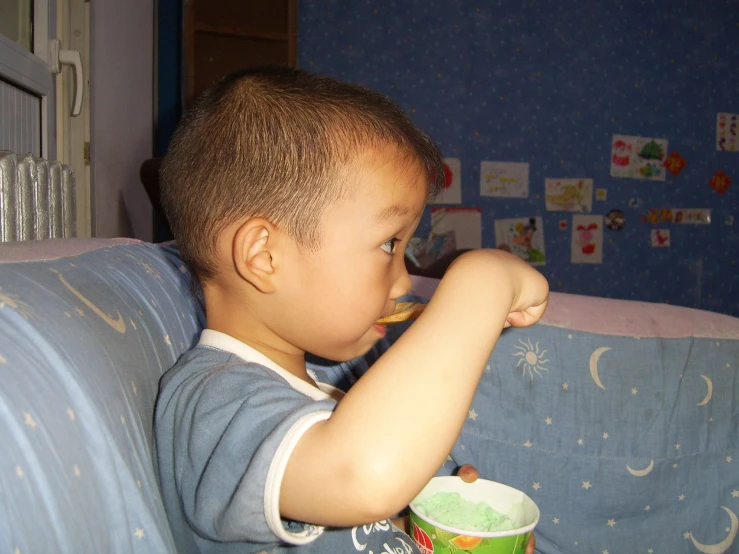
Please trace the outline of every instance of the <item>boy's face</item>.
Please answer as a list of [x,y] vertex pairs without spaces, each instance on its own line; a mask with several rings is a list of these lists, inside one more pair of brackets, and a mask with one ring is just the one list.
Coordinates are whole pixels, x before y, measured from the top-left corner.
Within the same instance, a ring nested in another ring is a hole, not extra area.
[[385,327],[375,325],[376,320],[392,312],[397,298],[408,292],[411,282],[404,263],[404,250],[420,220],[427,200],[428,188],[426,175],[417,161],[401,155],[393,148],[363,152],[344,172],[350,192],[344,200],[338,201],[327,209],[321,224],[321,246],[316,252],[305,251],[296,244],[284,262],[286,271],[280,286],[282,299],[289,302],[289,319],[278,332],[287,342],[300,349],[332,360],[347,360],[363,354],[385,334]]

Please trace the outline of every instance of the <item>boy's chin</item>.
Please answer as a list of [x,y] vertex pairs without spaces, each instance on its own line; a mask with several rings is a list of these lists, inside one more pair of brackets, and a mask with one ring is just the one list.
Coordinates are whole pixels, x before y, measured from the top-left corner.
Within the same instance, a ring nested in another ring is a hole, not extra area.
[[371,350],[381,337],[367,344],[358,344],[353,347],[324,353],[325,354],[317,354],[313,353],[314,356],[317,356],[326,360],[337,362],[348,362],[364,355]]

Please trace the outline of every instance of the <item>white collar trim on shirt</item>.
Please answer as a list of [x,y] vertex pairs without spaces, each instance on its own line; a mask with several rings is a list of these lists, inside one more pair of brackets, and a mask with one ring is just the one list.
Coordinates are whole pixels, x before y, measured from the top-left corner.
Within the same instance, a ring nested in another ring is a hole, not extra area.
[[260,364],[273,371],[286,380],[292,388],[308,396],[317,401],[331,399],[334,392],[339,390],[333,386],[315,381],[317,388],[302,380],[280,366],[263,354],[247,344],[224,333],[210,329],[204,329],[199,340],[199,345],[208,346],[231,353],[241,358],[245,361]]

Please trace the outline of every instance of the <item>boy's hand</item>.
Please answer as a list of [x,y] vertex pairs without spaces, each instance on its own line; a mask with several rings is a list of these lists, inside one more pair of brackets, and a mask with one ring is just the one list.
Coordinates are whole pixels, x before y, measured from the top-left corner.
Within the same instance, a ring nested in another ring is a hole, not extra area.
[[548,302],[549,286],[545,277],[529,264],[513,254],[494,249],[482,249],[470,251],[460,256],[452,265],[480,264],[481,265],[469,265],[472,272],[484,271],[486,265],[494,264],[495,272],[499,274],[496,278],[500,291],[511,291],[513,295],[508,316],[503,327],[527,327],[539,321],[544,313]]
[[[479,475],[475,467],[469,464],[463,464],[458,470],[457,474],[464,482],[471,483],[478,479]],[[534,534],[532,533],[528,542],[525,554],[535,554],[535,550],[536,540]]]

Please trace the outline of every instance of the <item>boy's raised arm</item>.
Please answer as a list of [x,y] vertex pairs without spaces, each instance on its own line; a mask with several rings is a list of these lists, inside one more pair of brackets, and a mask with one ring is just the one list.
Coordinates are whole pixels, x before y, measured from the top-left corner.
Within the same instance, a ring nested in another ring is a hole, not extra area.
[[295,447],[283,478],[280,497],[280,511],[283,517],[329,526],[351,526],[380,520],[395,514],[407,505],[442,465],[460,432],[487,360],[503,328],[510,325],[527,326],[539,320],[546,308],[549,285],[540,273],[518,258],[499,250],[475,250],[460,256],[448,270],[423,314],[350,390],[329,419],[310,428]]

